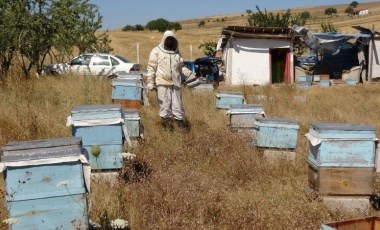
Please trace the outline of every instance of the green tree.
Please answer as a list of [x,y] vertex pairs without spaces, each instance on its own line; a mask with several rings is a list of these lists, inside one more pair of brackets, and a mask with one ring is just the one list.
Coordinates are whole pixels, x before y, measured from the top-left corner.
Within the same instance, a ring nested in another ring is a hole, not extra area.
[[123,27],[122,30],[123,31],[135,31],[136,29],[136,27],[131,25],[127,25]]
[[350,6],[345,9],[345,13],[349,14],[347,15],[352,15],[354,11],[353,7],[351,6]]
[[144,26],[140,24],[137,24],[135,25],[136,31],[144,31]]
[[356,1],[354,1],[350,3],[349,6],[353,7],[354,8],[355,8],[360,4]]
[[294,25],[303,25],[306,23],[306,19],[302,18],[300,14],[292,15],[290,9],[289,9],[284,13],[278,13],[275,15],[271,12],[267,12],[266,8],[263,13],[257,5],[256,8],[258,12],[253,14],[248,18],[248,22],[250,26],[263,27],[286,27]]
[[206,42],[198,46],[199,49],[202,49],[204,54],[210,57],[214,57],[215,56],[217,43],[215,42]]
[[252,10],[248,9],[247,8],[246,12],[249,16],[252,12]]
[[168,28],[166,29],[171,30],[176,30],[174,31],[182,30],[182,25],[180,23],[176,22],[170,22]]
[[333,16],[332,15],[337,13],[337,9],[332,7],[328,7],[330,8],[325,9],[325,14],[329,16]]
[[310,12],[306,11],[305,11],[301,13],[300,16],[301,18],[306,20],[311,18],[311,16]]
[[161,18],[158,19],[149,21],[146,26],[147,29],[151,31],[156,30],[160,31],[158,32],[163,32],[167,30],[169,26],[170,22],[168,20]]

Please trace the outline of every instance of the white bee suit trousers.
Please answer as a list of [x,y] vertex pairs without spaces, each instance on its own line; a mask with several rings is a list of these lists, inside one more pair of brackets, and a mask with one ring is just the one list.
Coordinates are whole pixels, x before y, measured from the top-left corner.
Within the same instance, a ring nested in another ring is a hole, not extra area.
[[157,85],[157,94],[159,106],[159,113],[160,117],[165,118],[169,118],[174,117],[174,119],[179,120],[184,120],[185,113],[184,110],[182,100],[182,94],[181,87],[175,86],[163,86],[159,85],[158,87]]

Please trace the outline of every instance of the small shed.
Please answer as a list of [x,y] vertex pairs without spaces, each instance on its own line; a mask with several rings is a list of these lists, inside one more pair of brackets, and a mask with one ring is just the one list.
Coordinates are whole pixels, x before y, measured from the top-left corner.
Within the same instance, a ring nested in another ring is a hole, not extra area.
[[54,139],[12,142],[7,144],[2,147],[2,161],[0,165],[0,169],[4,176],[6,196],[6,203],[8,214],[8,218],[6,222],[10,225],[10,229],[18,230],[33,229],[88,229],[88,207],[87,196],[90,186],[90,174],[87,159],[83,153],[81,138],[76,137]]
[[226,74],[226,82],[232,85],[265,85],[277,83],[294,83],[293,52],[294,45],[293,42],[293,36],[290,28],[271,28],[239,26],[229,26],[223,29],[221,38],[218,43],[217,49],[223,51],[223,58]]

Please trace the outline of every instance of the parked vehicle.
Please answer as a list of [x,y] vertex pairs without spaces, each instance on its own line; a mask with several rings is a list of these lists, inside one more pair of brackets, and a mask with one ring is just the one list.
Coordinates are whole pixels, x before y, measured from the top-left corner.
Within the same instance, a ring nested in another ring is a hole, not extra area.
[[129,61],[123,57],[118,55],[99,53],[89,53],[87,54],[82,54],[78,56],[66,63],[55,64],[47,65],[43,67],[41,73],[44,74],[59,75],[71,73],[75,73],[79,74],[97,76],[105,76],[109,77],[117,75],[119,73],[128,73],[132,71],[140,71],[140,65]]
[[[203,57],[199,58],[194,61],[186,61],[184,62],[185,66],[193,72],[195,72],[197,77],[201,77],[205,78],[205,83],[218,83],[220,79],[219,78],[220,72],[219,74],[219,69],[218,65],[223,62],[220,58],[206,57]],[[182,82],[186,82],[186,77],[182,75]]]

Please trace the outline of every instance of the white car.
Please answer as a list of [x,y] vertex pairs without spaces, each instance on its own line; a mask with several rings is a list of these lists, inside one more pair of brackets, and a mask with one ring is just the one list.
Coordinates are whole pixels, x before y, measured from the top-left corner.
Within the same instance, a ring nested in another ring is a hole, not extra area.
[[82,54],[76,57],[67,63],[53,64],[42,67],[42,74],[61,75],[63,74],[74,73],[86,75],[111,77],[116,75],[119,73],[129,73],[133,71],[140,71],[140,65],[138,64],[129,62],[127,59],[118,55],[98,53],[90,53],[86,54]]

